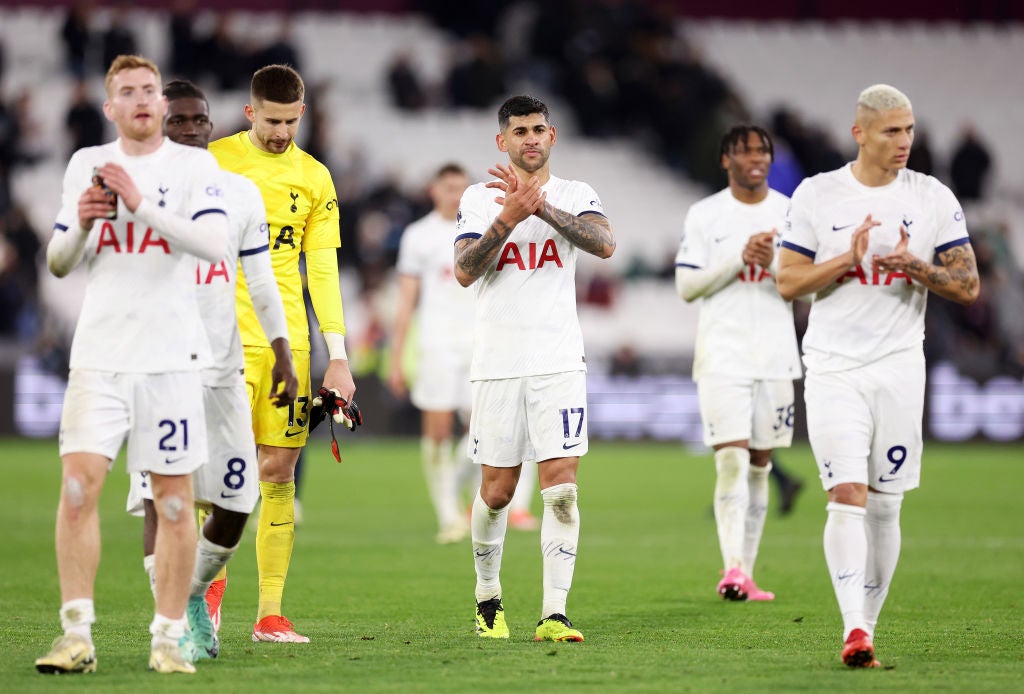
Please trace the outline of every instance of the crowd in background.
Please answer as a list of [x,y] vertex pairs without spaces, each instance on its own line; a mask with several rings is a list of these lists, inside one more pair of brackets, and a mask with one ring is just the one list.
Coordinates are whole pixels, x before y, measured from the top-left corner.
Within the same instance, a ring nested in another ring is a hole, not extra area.
[[[396,53],[382,85],[397,110],[493,109],[511,89],[525,86],[562,97],[569,108],[578,134],[590,138],[627,138],[661,157],[667,169],[716,191],[725,185],[724,173],[716,166],[719,135],[728,125],[753,119],[743,97],[676,32],[672,5],[634,1],[545,3],[519,1],[500,14],[487,5],[437,1],[423,2],[421,9],[452,36],[452,58],[442,84],[425,81],[409,52]],[[135,52],[138,46],[125,5],[114,11],[101,32],[93,28],[92,3],[82,0],[69,7],[59,36],[72,96],[64,119],[70,151],[58,151],[35,122],[30,90],[0,102],[0,338],[38,339],[41,321],[37,286],[44,235],[33,229],[23,208],[11,195],[11,176],[48,158],[66,159],[75,149],[104,142],[110,133],[100,107],[102,94],[90,93],[87,78],[102,75],[115,54]],[[357,276],[367,302],[391,280],[401,234],[406,225],[430,209],[424,190],[405,190],[396,179],[370,179],[357,153],[345,161],[333,161],[326,140],[329,125],[323,104],[326,85],[311,83],[298,144],[330,167],[346,213],[342,214],[340,265]],[[983,298],[970,307],[959,307],[932,296],[928,309],[929,356],[953,359],[968,373],[984,378],[1000,373],[1024,374],[1024,329],[1016,318],[1024,304],[1024,278],[1007,242],[1005,227],[971,228],[982,278]],[[198,35],[194,23],[196,0],[177,0],[167,26],[170,50],[167,76],[193,78],[213,91],[245,88],[254,68],[279,61],[301,68],[301,57],[286,17],[276,38],[258,45],[235,35],[231,13],[220,13],[208,33]],[[776,145],[770,185],[788,195],[804,177],[839,167],[854,156],[852,145],[837,145],[820,125],[807,121],[795,108],[781,105],[766,117]],[[936,160],[926,129],[917,135],[909,168],[935,175],[949,185],[964,204],[984,199],[993,162],[982,135],[966,124],[949,162]],[[616,284],[638,278],[665,278],[667,292],[674,270],[668,257],[661,268],[631,262],[617,277],[596,276],[580,289],[580,301],[611,308]],[[371,345],[387,342],[383,329],[365,339]],[[4,83],[4,51],[0,44],[0,88]]]

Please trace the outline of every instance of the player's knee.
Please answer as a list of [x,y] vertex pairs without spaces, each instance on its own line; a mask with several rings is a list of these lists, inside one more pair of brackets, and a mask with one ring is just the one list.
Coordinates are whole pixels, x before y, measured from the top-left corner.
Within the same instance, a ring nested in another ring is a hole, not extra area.
[[514,485],[510,490],[503,485],[493,484],[481,486],[480,494],[482,499],[488,508],[495,511],[500,510],[508,506],[513,497],[515,489]]
[[867,503],[867,486],[862,484],[854,483],[840,483],[828,490],[828,498],[830,502],[854,506],[865,507]]
[[729,446],[716,450],[714,455],[718,479],[723,485],[730,486],[741,478],[745,479],[749,469],[750,461],[750,454],[747,449],[734,446]]
[[84,486],[81,480],[75,475],[66,475],[63,481],[63,499],[72,510],[80,510],[85,506],[86,500],[86,495]]
[[172,493],[161,498],[156,502],[161,516],[161,520],[165,520],[171,523],[176,523],[185,515],[186,504],[184,499],[176,494]]

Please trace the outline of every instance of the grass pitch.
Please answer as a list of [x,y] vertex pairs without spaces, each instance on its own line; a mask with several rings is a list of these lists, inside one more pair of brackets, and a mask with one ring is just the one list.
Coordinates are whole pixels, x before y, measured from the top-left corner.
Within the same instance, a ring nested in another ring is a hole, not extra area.
[[304,511],[285,595],[285,613],[313,642],[307,645],[254,644],[249,638],[256,607],[254,532],[251,527],[229,569],[219,660],[199,663],[197,676],[158,676],[146,671],[152,603],[141,562],[141,521],[123,513],[127,479],[120,460],[108,479],[102,502],[103,555],[96,587],[98,674],[58,677],[38,675],[32,663],[60,632],[53,532],[60,473],[55,441],[0,440],[4,489],[0,587],[2,653],[0,679],[8,692],[65,691],[341,692],[672,691],[1020,691],[1024,660],[1021,583],[1024,578],[1024,543],[1019,498],[1024,482],[1024,455],[1020,446],[926,446],[922,489],[908,494],[903,507],[903,554],[874,642],[886,669],[850,671],[839,663],[842,624],[828,580],[821,545],[825,505],[809,450],[801,445],[783,454],[783,463],[805,481],[805,490],[788,518],[771,509],[756,570],[758,584],[778,594],[775,603],[724,603],[715,593],[720,560],[711,508],[714,468],[710,455],[694,456],[677,444],[593,442],[580,473],[581,547],[568,612],[587,639],[583,644],[533,643],[532,636],[542,600],[538,534],[508,531],[502,575],[506,614],[513,637],[507,642],[484,642],[472,633],[474,575],[469,543],[440,547],[433,542],[435,527],[420,471],[418,441],[366,440],[354,435],[343,440],[344,464],[335,464],[323,440],[311,441],[302,496]]

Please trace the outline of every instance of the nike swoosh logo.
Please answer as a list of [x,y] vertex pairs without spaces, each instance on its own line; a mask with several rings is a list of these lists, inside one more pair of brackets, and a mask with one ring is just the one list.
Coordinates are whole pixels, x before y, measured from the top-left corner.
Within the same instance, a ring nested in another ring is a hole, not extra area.
[[234,498],[240,496],[240,494],[226,494],[222,491],[220,497],[226,499],[230,498]]
[[580,445],[583,442],[579,442],[574,444],[563,443],[563,449],[565,450],[569,450]]
[[855,225],[853,223],[841,226],[832,225],[832,231],[839,231],[853,226]]
[[291,431],[286,431],[285,433],[285,437],[292,437],[301,434],[305,430],[301,430],[293,432]]
[[181,456],[177,458],[165,458],[165,464],[166,464],[170,465],[178,462],[184,459],[185,459],[186,456]]
[[723,236],[721,237],[717,237],[713,238],[714,243],[719,243],[727,238],[727,236]]
[[284,522],[282,523],[270,522],[269,526],[274,527],[278,527],[293,524],[293,522]]
[[895,481],[899,478],[893,477],[891,477],[887,478],[883,476],[879,476],[878,481],[881,483],[885,483],[893,481]]

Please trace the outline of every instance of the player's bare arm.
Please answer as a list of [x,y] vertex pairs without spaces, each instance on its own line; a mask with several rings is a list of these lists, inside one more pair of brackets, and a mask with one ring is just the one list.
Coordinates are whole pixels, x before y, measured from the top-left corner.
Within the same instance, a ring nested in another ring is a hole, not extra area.
[[851,269],[860,265],[867,250],[870,230],[881,224],[869,214],[851,236],[850,250],[822,263],[815,263],[814,259],[796,251],[782,247],[779,258],[779,268],[776,280],[779,293],[787,302],[802,296],[815,293],[826,287]]
[[979,296],[980,284],[975,254],[969,243],[950,248],[939,254],[940,265],[935,265],[913,255],[908,251],[908,237],[905,229],[900,227],[901,238],[893,252],[885,256],[874,256],[872,260],[873,269],[880,272],[904,272],[914,280],[939,296],[963,304],[973,303]]
[[532,215],[543,202],[544,194],[537,179],[533,178],[524,183],[507,167],[498,164],[490,173],[500,179],[488,183],[487,187],[501,190],[503,195],[495,197],[495,201],[502,205],[503,209],[479,239],[461,239],[455,246],[455,277],[463,287],[468,287],[485,272],[517,224]]
[[569,241],[582,250],[601,258],[608,258],[613,254],[616,244],[609,220],[604,216],[597,214],[578,216],[554,207],[549,203],[543,202],[536,214]]
[[275,362],[271,372],[272,382],[270,398],[276,407],[283,407],[293,402],[298,395],[298,381],[293,363],[289,341],[285,338],[279,337],[270,342],[275,356]]
[[455,277],[464,288],[469,286],[484,273],[516,225],[506,224],[499,215],[492,223],[485,233],[478,239],[465,238],[458,241],[455,245]]

